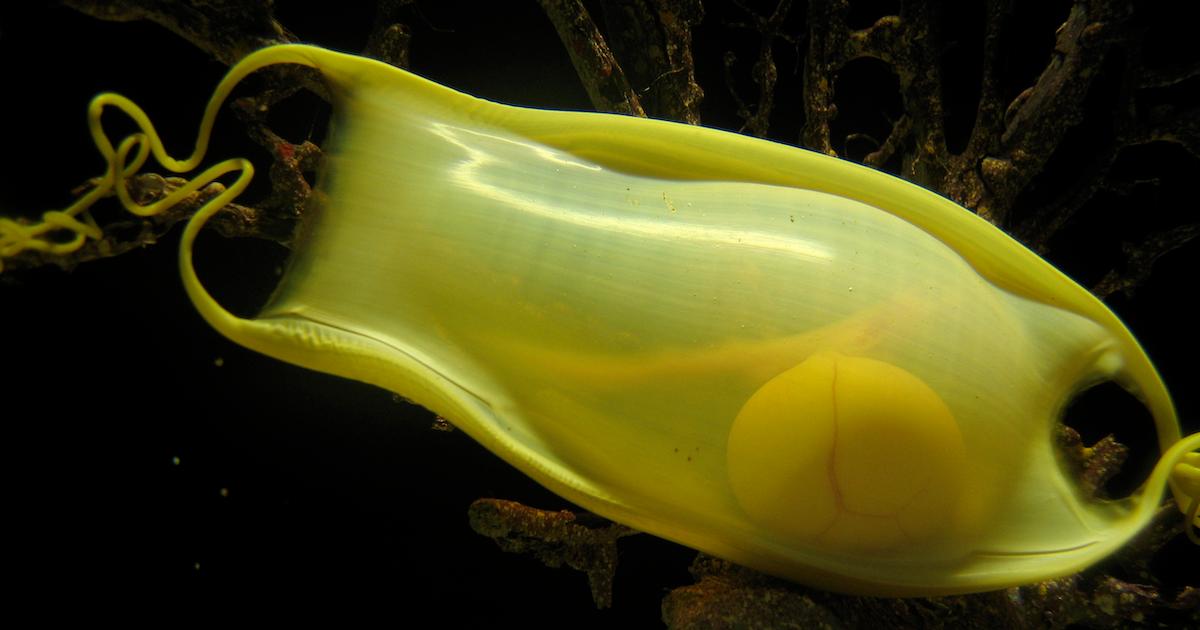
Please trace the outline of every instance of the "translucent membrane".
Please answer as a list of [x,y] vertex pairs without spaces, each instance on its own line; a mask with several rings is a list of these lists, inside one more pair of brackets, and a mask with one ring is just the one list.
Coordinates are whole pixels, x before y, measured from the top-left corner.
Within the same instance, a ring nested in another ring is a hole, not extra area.
[[[180,256],[185,286],[205,319],[231,339],[286,361],[389,388],[444,416],[500,456],[566,498],[602,515],[761,570],[826,588],[876,594],[915,595],[987,590],[1075,572],[1116,549],[1148,521],[1168,482],[1195,525],[1200,483],[1199,436],[1182,440],[1169,396],[1148,358],[1115,316],[1090,294],[997,229],[938,195],[874,170],[791,147],[699,127],[611,115],[530,110],[480,101],[375,61],[304,46],[283,46],[257,51],[234,68],[209,105],[196,154],[185,163],[169,161],[143,114],[130,103],[111,101],[135,117],[144,132],[115,153],[95,122],[96,141],[110,161],[109,184],[122,190],[129,152],[151,150],[167,167],[195,168],[221,99],[239,78],[267,64],[298,63],[321,69],[335,98],[335,116],[322,177],[296,242],[294,257],[270,302],[256,319],[235,318],[210,298],[192,269],[191,247],[199,228],[230,198],[225,194],[199,212],[186,228]],[[1057,416],[1075,391],[1105,378],[1119,382],[1151,409],[1164,455],[1140,491],[1122,502],[1084,499],[1057,459],[1051,440]]]

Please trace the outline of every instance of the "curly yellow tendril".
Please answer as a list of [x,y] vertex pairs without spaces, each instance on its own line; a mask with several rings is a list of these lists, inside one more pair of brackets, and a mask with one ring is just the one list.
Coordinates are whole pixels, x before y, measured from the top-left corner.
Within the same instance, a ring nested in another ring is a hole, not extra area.
[[1178,508],[1185,516],[1185,531],[1189,539],[1200,546],[1200,481],[1200,433],[1194,433],[1179,440],[1164,452],[1142,488],[1138,510],[1153,511],[1160,505],[1160,497],[1164,486],[1169,487]]
[[[135,202],[129,192],[127,182],[145,163],[151,153],[162,166],[176,174],[196,170],[206,152],[214,121],[220,107],[236,83],[260,66],[246,66],[232,72],[220,85],[207,105],[200,127],[196,144],[190,158],[178,160],[168,155],[158,134],[144,111],[129,99],[114,93],[103,93],[92,99],[87,112],[89,129],[95,145],[107,164],[105,173],[96,180],[94,188],[65,209],[44,212],[39,223],[25,223],[0,216],[0,273],[4,268],[4,260],[26,250],[35,250],[57,255],[65,255],[79,250],[88,239],[97,240],[103,236],[102,231],[90,214],[89,209],[102,198],[115,193],[124,208],[132,214],[143,217],[159,214],[222,176],[235,171],[241,171],[235,182],[203,206],[198,212],[212,214],[229,203],[246,188],[254,172],[252,164],[243,157],[225,160],[208,168],[179,188],[153,203],[144,205]],[[101,117],[106,107],[116,108],[134,121],[140,131],[125,137],[115,149],[102,126]],[[67,241],[50,240],[50,234],[62,231],[74,233]]]
[[1189,539],[1194,543],[1200,545],[1200,452],[1185,452],[1200,449],[1200,433],[1184,439],[1180,448],[1184,450],[1174,461],[1170,475],[1170,484],[1187,500],[1186,507],[1181,503],[1185,516],[1185,530]]

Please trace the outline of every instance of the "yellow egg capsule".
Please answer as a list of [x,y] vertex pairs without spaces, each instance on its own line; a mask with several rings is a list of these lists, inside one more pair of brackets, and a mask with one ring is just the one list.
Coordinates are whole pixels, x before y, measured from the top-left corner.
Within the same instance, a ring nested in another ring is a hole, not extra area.
[[947,406],[929,386],[908,371],[879,360],[821,352],[766,382],[742,407],[728,436],[727,463],[731,487],[742,509],[755,521],[798,544],[848,550],[885,550],[926,541],[954,523],[965,480],[965,451],[959,429]]
[[[228,172],[242,175],[196,213],[182,234],[179,261],[185,289],[202,317],[235,342],[292,363],[387,388],[443,416],[499,456],[567,499],[616,521],[767,572],[822,587],[870,594],[923,595],[993,589],[1076,572],[1121,546],[1152,517],[1168,482],[1192,523],[1198,523],[1194,457],[1200,436],[1183,438],[1166,387],[1129,330],[1096,298],[994,226],[928,190],[867,168],[804,150],[711,129],[624,116],[525,109],[485,102],[379,62],[307,46],[289,45],[257,50],[232,68],[205,110],[195,151],[183,161],[170,158],[144,112],[122,96],[100,94],[88,109],[92,136],[109,167],[86,197],[34,227],[0,219],[0,258],[31,248],[57,252],[99,235],[85,209],[112,192],[137,215],[157,213]],[[285,62],[319,69],[335,106],[320,175],[296,236],[291,261],[267,304],[253,319],[232,315],[206,290],[193,264],[193,245],[205,222],[245,188],[253,169],[246,159],[220,161],[151,207],[135,204],[125,184],[151,156],[173,172],[199,167],[217,111],[238,81],[259,68]],[[1085,498],[1057,460],[1053,442],[1055,420],[1074,392],[1105,378],[1120,382],[1152,412],[1163,457],[1138,494],[1102,504]],[[106,107],[129,115],[140,130],[114,145],[99,122]],[[70,243],[49,242],[43,235],[60,228],[77,232]]]

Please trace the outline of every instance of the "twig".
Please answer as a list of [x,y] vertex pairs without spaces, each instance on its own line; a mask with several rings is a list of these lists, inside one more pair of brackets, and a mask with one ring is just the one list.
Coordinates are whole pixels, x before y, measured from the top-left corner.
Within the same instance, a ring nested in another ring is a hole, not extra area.
[[637,94],[631,87],[622,69],[584,6],[580,0],[538,0],[541,6],[554,25],[594,106],[598,111],[621,113],[642,117],[646,116]]
[[400,68],[408,68],[410,64],[410,51],[412,32],[408,26],[400,21],[400,14],[402,10],[412,4],[413,0],[380,0],[377,5],[376,16],[363,55],[379,59]]
[[755,12],[739,1],[737,5],[753,20],[751,28],[760,34],[759,54],[752,70],[752,78],[759,87],[758,101],[752,113],[738,95],[732,81],[731,68],[736,59],[732,52],[727,52],[725,56],[725,74],[728,88],[739,107],[739,114],[744,122],[740,131],[759,137],[765,137],[769,129],[775,94],[775,87],[778,75],[773,52],[775,39],[792,39],[780,31],[791,9],[792,0],[779,0],[771,15],[764,17]]
[[671,591],[663,602],[663,619],[671,629],[724,627],[921,628],[967,628],[984,629],[1089,627],[1098,628],[1154,627],[1157,623],[1186,625],[1200,621],[1200,593],[1194,588],[1186,587],[1172,597],[1153,587],[1134,584],[1105,575],[1081,574],[1027,586],[971,595],[905,599],[845,596],[800,587],[700,553],[691,569],[698,583]]
[[1139,286],[1145,282],[1151,274],[1155,263],[1164,255],[1186,244],[1200,235],[1200,223],[1190,223],[1150,234],[1139,243],[1125,243],[1122,248],[1127,260],[1124,270],[1111,270],[1091,291],[1099,297],[1105,298],[1120,290],[1131,297]]
[[564,564],[587,574],[594,600],[598,608],[609,608],[612,603],[612,582],[617,563],[616,540],[640,532],[593,516],[590,524],[584,517],[565,510],[557,512],[534,509],[515,502],[496,499],[480,499],[473,502],[468,513],[472,529],[478,533],[493,539],[504,551],[516,553],[531,553],[548,566],[556,568]]
[[909,135],[911,128],[911,118],[906,114],[894,123],[888,137],[879,148],[864,157],[863,163],[876,168],[881,168],[896,153],[904,139]]
[[1004,167],[983,170],[983,177],[991,196],[991,203],[977,208],[981,216],[999,226],[1007,225],[1016,194],[1025,188],[1059,146],[1067,130],[1082,120],[1084,99],[1103,62],[1132,13],[1128,4],[1115,1],[1089,3],[1077,2],[1072,8],[1067,20],[1059,30],[1052,59],[1020,106],[1014,110],[1000,139],[999,149]]
[[148,20],[165,27],[226,65],[232,65],[256,49],[276,44],[297,42],[297,37],[275,19],[272,9],[272,3],[255,0],[207,0],[203,2],[147,2],[140,0],[66,0],[65,4],[81,12],[102,20],[123,22],[141,20]]
[[703,18],[704,12],[699,0],[607,0],[602,3],[608,41],[615,57],[620,59],[632,85],[637,89],[640,101],[647,114],[653,117],[695,124],[700,124],[699,106],[705,94],[696,81],[692,47],[692,30]]
[[1129,449],[1115,440],[1110,434],[1089,447],[1084,445],[1078,432],[1069,426],[1060,425],[1055,436],[1056,440],[1057,452],[1063,455],[1063,460],[1070,468],[1083,496],[1095,499],[1105,499],[1104,486],[1106,482],[1119,472],[1127,458]]
[[845,18],[848,9],[847,0],[810,0],[808,7],[808,47],[804,67],[804,97],[803,106],[805,122],[799,142],[810,149],[830,155],[836,155],[831,142],[830,123],[838,115],[834,99],[834,80],[838,71],[845,62],[846,42],[849,36]]

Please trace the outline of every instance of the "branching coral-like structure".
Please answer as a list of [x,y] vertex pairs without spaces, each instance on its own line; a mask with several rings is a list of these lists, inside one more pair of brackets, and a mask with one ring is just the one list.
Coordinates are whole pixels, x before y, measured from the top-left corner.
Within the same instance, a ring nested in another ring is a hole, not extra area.
[[555,512],[531,508],[515,502],[495,499],[479,499],[471,505],[468,512],[471,526],[473,530],[496,541],[500,548],[508,552],[532,554],[549,567],[554,568],[566,565],[587,575],[594,601],[599,608],[606,608],[612,605],[612,584],[617,564],[617,540],[622,537],[637,534],[635,530],[586,513],[578,514],[566,510]]

